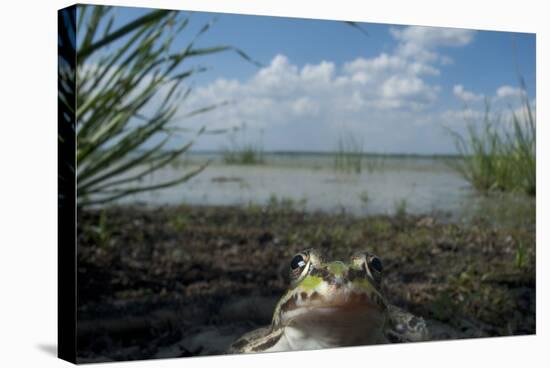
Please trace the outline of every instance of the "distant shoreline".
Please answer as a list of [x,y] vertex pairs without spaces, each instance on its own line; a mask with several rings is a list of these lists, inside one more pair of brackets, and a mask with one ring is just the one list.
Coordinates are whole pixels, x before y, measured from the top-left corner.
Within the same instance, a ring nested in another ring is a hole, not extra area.
[[[458,159],[462,157],[458,154],[431,154],[409,153],[389,153],[367,152],[361,153],[346,153],[350,155],[359,155],[363,157],[394,158],[430,159]],[[277,150],[273,151],[262,151],[262,155],[283,156],[324,156],[329,157],[338,154],[338,152],[332,151],[292,151]],[[184,154],[187,155],[218,155],[223,156],[224,151],[214,150],[198,150],[194,151],[190,150]]]

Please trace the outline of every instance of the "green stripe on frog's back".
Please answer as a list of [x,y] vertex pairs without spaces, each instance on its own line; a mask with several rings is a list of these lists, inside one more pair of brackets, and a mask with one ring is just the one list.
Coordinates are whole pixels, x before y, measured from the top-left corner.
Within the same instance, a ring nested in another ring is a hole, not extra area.
[[[348,268],[343,262],[339,261],[335,261],[327,264],[326,267],[329,273],[329,275],[331,275],[334,277],[343,277],[346,273],[348,269]],[[328,281],[330,280],[325,280]]]

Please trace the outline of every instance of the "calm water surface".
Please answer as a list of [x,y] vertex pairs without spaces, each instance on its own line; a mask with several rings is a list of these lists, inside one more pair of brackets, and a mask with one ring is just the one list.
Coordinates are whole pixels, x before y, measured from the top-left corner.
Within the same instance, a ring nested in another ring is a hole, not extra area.
[[148,193],[142,193],[125,198],[124,202],[140,202],[152,205],[184,204],[201,205],[264,205],[275,199],[289,201],[310,211],[349,212],[360,215],[379,214],[394,214],[400,207],[413,214],[443,214],[451,219],[458,219],[468,214],[491,211],[505,216],[508,211],[510,217],[516,217],[519,210],[522,216],[534,216],[534,199],[512,196],[489,198],[476,194],[467,182],[451,168],[449,159],[432,158],[372,157],[362,161],[361,173],[336,171],[333,158],[327,155],[286,155],[282,154],[266,155],[264,165],[225,165],[217,155],[193,154],[191,158],[157,172],[145,180],[148,185],[176,178],[206,159],[214,160],[204,171],[183,185]]

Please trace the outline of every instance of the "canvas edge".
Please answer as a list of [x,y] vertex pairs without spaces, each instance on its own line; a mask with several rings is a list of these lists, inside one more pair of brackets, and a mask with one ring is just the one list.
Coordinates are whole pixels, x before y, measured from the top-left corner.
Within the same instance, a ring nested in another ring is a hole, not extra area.
[[[58,325],[58,357],[69,362],[76,364],[77,348],[76,317],[77,303],[76,278],[76,143],[75,131],[76,124],[76,101],[75,97],[76,85],[75,75],[76,61],[76,4],[58,10],[58,135],[58,268],[57,272],[58,280]],[[68,66],[68,71],[62,72],[62,68]],[[66,97],[61,99],[62,94]]]

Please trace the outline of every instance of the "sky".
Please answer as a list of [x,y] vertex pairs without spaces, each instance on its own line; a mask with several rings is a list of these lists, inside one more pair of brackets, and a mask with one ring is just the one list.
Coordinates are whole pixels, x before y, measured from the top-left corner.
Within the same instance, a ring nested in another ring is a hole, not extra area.
[[[482,123],[486,100],[490,101],[492,109],[508,119],[512,111],[520,112],[521,96],[524,92],[536,107],[535,34],[366,23],[359,24],[367,34],[343,22],[322,20],[208,13],[192,13],[190,17],[190,25],[175,42],[175,48],[184,47],[194,34],[206,23],[213,22],[212,27],[195,43],[198,47],[234,45],[262,64],[258,66],[244,60],[235,53],[227,52],[193,60],[197,64],[210,69],[192,80],[193,92],[180,108],[182,113],[220,102],[228,102],[225,106],[177,123],[185,127],[205,127],[215,129],[244,126],[245,130],[234,137],[242,143],[261,144],[265,151],[333,151],[340,137],[352,137],[361,142],[365,151],[381,153],[454,154],[456,150],[450,131],[464,133],[468,124]],[[200,136],[193,150],[218,150],[229,144],[229,136]],[[142,8],[116,8],[116,23],[122,24],[144,13]],[[525,80],[526,92],[520,88],[518,74]]]

